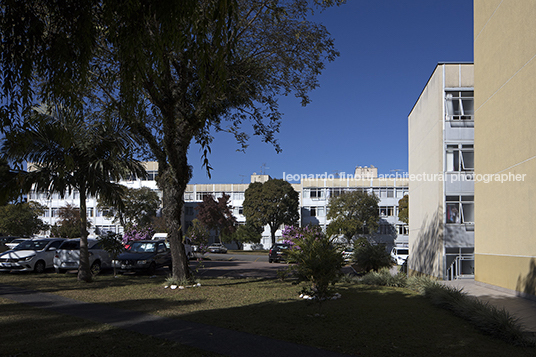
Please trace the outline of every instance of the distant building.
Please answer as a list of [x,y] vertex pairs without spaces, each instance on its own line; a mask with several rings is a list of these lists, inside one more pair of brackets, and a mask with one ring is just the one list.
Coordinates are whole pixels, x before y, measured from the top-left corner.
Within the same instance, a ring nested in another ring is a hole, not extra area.
[[[380,199],[379,209],[380,217],[380,227],[378,232],[374,232],[377,241],[385,243],[389,246],[396,244],[408,244],[408,226],[398,220],[398,200],[408,193],[408,183],[407,178],[400,177],[388,178],[378,178],[377,168],[371,167],[356,168],[355,175],[344,175],[338,178],[328,178],[328,175],[318,175],[324,177],[315,179],[303,178],[300,183],[292,183],[293,188],[299,193],[301,225],[314,224],[321,225],[324,230],[329,222],[326,217],[328,201],[331,197],[335,197],[346,191],[359,190],[377,195]],[[250,184],[188,184],[184,194],[184,207],[182,219],[182,226],[185,232],[197,215],[195,207],[208,195],[218,198],[226,194],[230,197],[229,203],[233,208],[233,214],[237,220],[238,224],[245,224],[246,220],[243,211],[244,194]],[[63,199],[56,195],[50,195],[43,193],[29,192],[29,199],[40,203],[47,207],[42,220],[51,225],[57,222],[59,209],[68,203],[78,207],[78,196],[77,191]],[[100,211],[97,206],[97,198],[91,196],[87,201],[88,220],[93,224],[89,234],[97,234],[108,231],[116,233],[123,233],[123,227],[104,216],[104,212]],[[157,162],[145,162],[149,175],[145,178],[129,180],[120,182],[130,188],[148,187],[156,191],[161,195],[155,180],[158,169]],[[271,244],[270,230],[267,226],[264,231],[261,243],[265,248],[269,248]],[[263,183],[272,178],[267,175],[253,173],[250,182],[259,182]],[[276,237],[281,238],[281,228],[276,233]]]
[[410,227],[409,242],[410,252],[408,267],[410,272],[424,274],[444,279],[450,279],[462,277],[474,277],[474,232],[475,224],[474,211],[475,207],[474,200],[474,65],[466,63],[440,63],[436,67],[408,117],[409,171],[409,221]]

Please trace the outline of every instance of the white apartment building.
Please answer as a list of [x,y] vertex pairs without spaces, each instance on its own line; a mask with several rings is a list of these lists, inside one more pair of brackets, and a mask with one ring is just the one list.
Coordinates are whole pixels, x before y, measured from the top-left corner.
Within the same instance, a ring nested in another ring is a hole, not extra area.
[[[383,179],[378,177],[377,168],[358,167],[353,175],[336,178],[302,179],[300,183],[291,184],[299,194],[300,200],[300,222],[302,226],[310,224],[321,225],[324,230],[329,223],[326,217],[329,198],[337,196],[346,191],[357,190],[376,194],[380,199],[380,228],[375,237],[377,241],[391,246],[395,244],[408,244],[408,227],[398,220],[398,200],[408,193],[408,179],[401,177]],[[239,224],[245,224],[246,219],[243,213],[244,194],[250,184],[188,184],[184,196],[184,206],[182,222],[185,231],[192,224],[197,212],[195,208],[208,195],[218,198],[226,194],[230,197],[229,205],[233,208],[233,213]],[[76,192],[62,199],[56,194],[50,195],[43,193],[30,192],[28,196],[29,200],[37,201],[47,207],[45,214],[41,218],[48,224],[52,225],[57,222],[59,209],[67,204],[78,206],[78,196]],[[108,231],[119,233],[123,233],[123,227],[107,218],[97,207],[97,198],[92,197],[87,200],[88,219],[92,223],[90,234],[96,235]],[[121,182],[130,188],[148,187],[159,192],[155,179],[157,172],[157,163],[153,162],[146,163],[148,175],[147,179],[139,179]],[[267,249],[271,244],[270,228],[266,226],[262,236],[261,244]],[[265,182],[271,178],[267,175],[252,174],[250,182]],[[278,240],[281,236],[281,229],[275,233]],[[251,245],[246,244],[244,249],[248,249]]]

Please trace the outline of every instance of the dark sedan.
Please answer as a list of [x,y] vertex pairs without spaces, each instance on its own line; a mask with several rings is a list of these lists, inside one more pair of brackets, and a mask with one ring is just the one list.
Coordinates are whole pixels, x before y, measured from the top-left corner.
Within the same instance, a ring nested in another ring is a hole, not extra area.
[[129,242],[129,249],[122,253],[112,262],[113,266],[121,272],[134,271],[141,271],[153,275],[157,269],[166,266],[171,267],[172,261],[169,247],[165,240],[145,240],[141,241],[133,241]]

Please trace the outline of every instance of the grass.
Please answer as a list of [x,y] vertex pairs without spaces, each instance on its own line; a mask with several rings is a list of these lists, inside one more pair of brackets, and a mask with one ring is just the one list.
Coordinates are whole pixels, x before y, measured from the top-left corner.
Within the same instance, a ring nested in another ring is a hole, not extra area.
[[[119,308],[135,310],[158,315],[216,325],[221,327],[244,331],[350,354],[369,356],[428,356],[432,355],[465,356],[513,355],[518,356],[534,356],[535,348],[517,347],[479,332],[472,324],[432,304],[424,296],[405,288],[360,285],[351,282],[338,284],[335,288],[343,297],[320,304],[298,299],[299,287],[287,281],[242,279],[219,279],[201,280],[201,287],[178,290],[163,289],[165,277],[152,278],[145,276],[121,276],[115,279],[109,275],[99,275],[94,283],[78,283],[73,275],[58,275],[52,273],[43,275],[23,274],[0,274],[0,283],[44,291],[84,301],[100,303]],[[23,346],[31,350],[22,335],[16,335],[14,330],[25,331],[16,324],[29,324],[47,314],[55,322],[47,331],[49,341],[60,340],[66,336],[83,348],[87,337],[102,336],[103,341],[110,340],[123,341],[123,334],[134,335],[114,328],[112,336],[109,327],[82,321],[76,321],[64,316],[60,317],[16,304],[10,304],[4,311],[14,310],[29,311],[24,314],[0,314],[1,329],[11,335],[2,337],[14,344],[9,347]],[[146,338],[143,343],[168,348],[163,341]],[[75,333],[61,326],[61,321],[76,326]],[[57,344],[58,348],[69,348],[67,344]]]
[[209,357],[219,355],[156,338],[123,330],[77,318],[54,313],[44,310],[15,303],[9,300],[0,298],[0,324],[2,332],[2,347],[0,351],[0,355],[5,356],[83,356],[93,357],[104,356],[108,357],[119,356],[183,355],[198,357],[204,356]]

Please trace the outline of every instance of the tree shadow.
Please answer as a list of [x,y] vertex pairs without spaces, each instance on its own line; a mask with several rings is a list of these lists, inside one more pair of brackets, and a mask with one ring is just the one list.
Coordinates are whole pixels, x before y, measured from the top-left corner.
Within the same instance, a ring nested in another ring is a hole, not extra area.
[[415,240],[410,241],[410,254],[408,260],[408,267],[412,272],[424,274],[437,277],[441,277],[441,260],[439,259],[442,255],[443,237],[442,211],[439,207],[432,216],[426,215]]
[[517,293],[518,291],[522,297],[528,298],[532,300],[536,300],[536,259],[531,257],[530,264],[529,273],[525,277],[519,276],[517,282],[516,287]]

